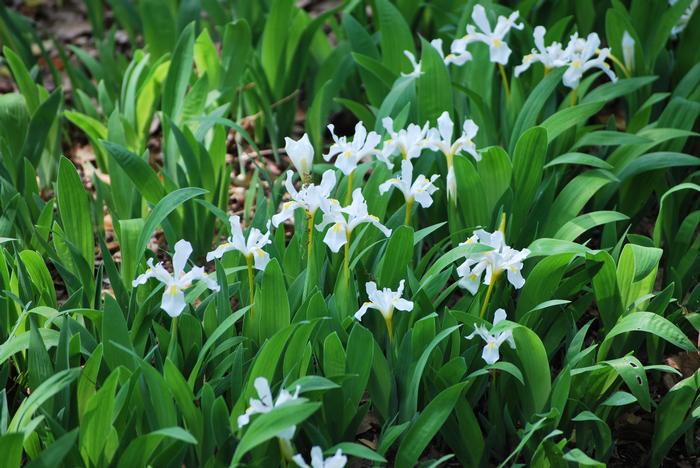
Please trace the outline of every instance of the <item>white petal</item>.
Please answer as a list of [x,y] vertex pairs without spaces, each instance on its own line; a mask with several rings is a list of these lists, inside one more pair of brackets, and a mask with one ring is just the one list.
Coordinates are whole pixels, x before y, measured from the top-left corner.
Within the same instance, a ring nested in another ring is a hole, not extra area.
[[525,284],[525,280],[521,273],[520,269],[514,269],[508,268],[507,273],[507,279],[516,289],[520,289]]
[[507,64],[511,51],[509,47],[506,43],[501,41],[498,45],[491,44],[490,49],[490,60],[495,63],[503,65]]
[[296,465],[302,468],[311,468],[305,461],[302,455],[301,454],[297,454],[292,457],[292,459]]
[[451,141],[454,126],[449,114],[446,110],[437,118],[438,131],[443,140]]
[[321,192],[323,193],[324,197],[328,197],[335,186],[336,182],[336,176],[335,171],[330,169],[323,172],[322,179],[320,185]]
[[358,320],[359,321],[361,321],[362,317],[365,315],[369,308],[377,308],[370,302],[364,302],[362,305],[354,315],[354,318]]
[[485,33],[491,33],[491,28],[487,18],[485,10],[483,6],[478,4],[473,7],[472,14],[472,18],[476,25]]
[[298,202],[291,201],[283,204],[282,210],[277,214],[272,217],[272,223],[274,227],[278,227],[282,223],[288,219],[292,218],[295,210],[299,207]]
[[260,248],[254,249],[253,255],[254,257],[254,267],[259,270],[263,271],[270,260],[270,257],[268,253]]
[[161,308],[171,317],[176,317],[180,315],[184,309],[186,305],[184,293],[178,288],[174,286],[166,287],[162,296]]
[[174,249],[175,250],[172,259],[174,276],[178,277],[180,273],[183,272],[187,262],[193,250],[191,245],[187,240],[181,239],[175,244]]
[[402,298],[398,298],[394,303],[394,307],[399,310],[404,311],[409,311],[413,310],[413,302],[407,300]]
[[261,402],[264,406],[271,407],[273,406],[273,400],[269,383],[267,379],[263,377],[257,377],[254,381],[254,387],[257,392]]
[[495,311],[494,316],[493,325],[495,325],[500,322],[506,319],[507,315],[504,309],[500,308]]
[[337,253],[343,245],[347,242],[347,238],[345,226],[339,223],[335,223],[327,232],[324,238],[324,241],[332,251]]
[[297,426],[293,425],[277,434],[277,437],[289,441],[294,437],[295,429],[296,431],[296,427]]
[[487,343],[484,347],[482,353],[482,357],[487,364],[491,365],[498,361],[500,357],[499,352],[499,348],[495,344],[491,344]]
[[216,249],[212,251],[207,253],[206,257],[207,263],[215,259],[220,259],[227,252],[234,250],[233,244],[229,242],[225,242],[217,247]]

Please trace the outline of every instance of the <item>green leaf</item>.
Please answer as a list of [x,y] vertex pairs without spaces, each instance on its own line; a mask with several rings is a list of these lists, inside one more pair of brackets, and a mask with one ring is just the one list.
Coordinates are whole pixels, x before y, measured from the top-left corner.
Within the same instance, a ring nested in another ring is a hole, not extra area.
[[396,456],[396,466],[414,466],[423,451],[428,445],[440,429],[452,411],[464,389],[469,382],[460,382],[444,390],[431,400],[420,414],[411,427],[406,433],[402,441]]
[[569,182],[556,198],[549,211],[549,215],[543,231],[543,235],[548,237],[552,235],[557,231],[567,222],[572,220],[583,208],[598,190],[613,181],[613,176],[606,171],[598,170],[593,170],[582,173]]
[[553,238],[571,241],[573,241],[586,231],[598,226],[611,223],[628,220],[629,217],[616,211],[596,211],[578,216],[565,224],[554,234]]
[[434,349],[455,330],[459,329],[461,325],[456,325],[445,329],[436,335],[429,344],[425,347],[413,368],[408,381],[407,379],[407,392],[405,397],[401,403],[400,416],[402,421],[410,420],[415,415],[417,408],[418,394],[423,372],[430,356]]
[[119,457],[118,468],[127,468],[144,464],[148,465],[162,441],[168,439],[179,441],[189,444],[197,444],[197,440],[187,431],[179,427],[163,428],[135,438],[130,442],[123,454]]
[[429,44],[426,40],[421,38],[422,55],[421,60],[421,74],[417,80],[416,89],[418,100],[417,104],[418,110],[418,122],[436,122],[438,118],[444,111],[451,115],[453,110],[452,86],[448,70],[442,59],[436,49]]
[[655,335],[667,341],[677,347],[685,351],[696,352],[696,347],[681,330],[667,319],[659,315],[649,312],[635,312],[624,317],[610,330],[601,344],[599,352],[599,357],[605,356],[613,338],[621,334],[638,331]]
[[39,92],[37,85],[33,81],[29,72],[20,57],[8,46],[3,46],[3,54],[11,70],[20,92],[25,100],[29,113],[34,113],[40,103]]
[[378,277],[380,287],[388,287],[392,289],[396,289],[401,279],[405,279],[407,268],[411,263],[413,256],[413,240],[414,236],[413,229],[408,226],[403,225],[393,231],[393,232],[383,256],[383,260],[379,269]]
[[263,274],[263,279],[260,288],[255,295],[255,304],[252,312],[256,317],[259,322],[259,339],[261,342],[270,337],[290,324],[290,309],[288,297],[283,274],[280,266],[276,259],[272,259],[268,264]]
[[150,167],[148,163],[135,154],[120,145],[106,141],[101,141],[110,157],[120,166],[133,182],[141,195],[150,203],[155,204],[165,195],[165,191],[156,172]]
[[200,188],[190,187],[179,189],[170,193],[161,199],[152,210],[147,219],[137,243],[136,253],[137,257],[136,263],[139,263],[157,226],[161,224],[167,217],[172,212],[180,205],[186,201],[208,192]]
[[18,468],[21,466],[23,449],[24,434],[21,432],[16,432],[14,433],[7,433],[1,436],[0,437],[0,451],[3,455],[3,466],[9,468]]
[[550,143],[558,136],[565,131],[587,121],[592,116],[596,114],[603,106],[605,102],[594,102],[587,104],[580,104],[566,108],[554,114],[541,123],[541,127],[547,131],[547,140]]
[[691,167],[700,165],[700,158],[686,154],[670,152],[657,152],[643,155],[637,158],[625,166],[618,175],[620,182],[625,181],[637,175],[650,171],[674,167]]
[[529,211],[542,178],[543,166],[547,152],[547,131],[541,127],[533,127],[522,134],[516,143],[513,156],[512,190],[518,196],[514,197],[511,223],[513,232],[518,232],[518,228],[522,227]]
[[382,60],[385,66],[397,74],[402,71],[408,71],[410,67],[409,60],[404,56],[404,51],[407,50],[415,55],[415,50],[413,42],[413,36],[401,13],[387,0],[375,0],[375,5],[378,24],[377,28],[380,33],[380,40],[382,55]]
[[57,182],[57,196],[59,211],[63,225],[65,239],[73,244],[79,251],[92,271],[94,261],[94,242],[88,197],[77,171],[71,162],[63,156],[60,161]]
[[532,415],[542,410],[550,397],[551,383],[550,367],[545,348],[538,335],[528,328],[519,325],[513,331],[513,336],[516,346],[515,353],[520,361],[520,365],[525,381],[525,386],[520,391],[523,396],[520,400],[526,415]]
[[572,152],[570,153],[566,153],[555,158],[545,165],[544,168],[552,167],[558,165],[568,164],[575,165],[584,165],[602,169],[610,170],[614,167],[607,162],[597,157],[586,154],[584,153]]
[[8,432],[15,432],[24,430],[30,422],[36,411],[47,401],[77,379],[80,374],[80,369],[66,369],[53,375],[46,380],[38,387],[26,398],[22,402],[13,417],[8,426]]
[[58,118],[58,111],[63,99],[62,90],[58,88],[43,102],[41,103],[32,116],[22,150],[21,154],[31,162],[32,166],[36,168],[38,165],[48,137],[54,123]]
[[175,18],[172,9],[169,4],[165,4],[157,0],[144,0],[139,3],[139,11],[143,26],[145,43],[151,55],[156,59],[171,51],[177,39]]
[[233,455],[231,466],[236,466],[249,451],[263,443],[275,437],[281,432],[293,425],[299,424],[305,420],[320,408],[322,404],[315,402],[307,402],[303,399],[293,400],[275,408],[267,413],[255,416],[251,424],[246,429]]
[[553,93],[560,81],[564,72],[562,68],[550,73],[542,79],[529,95],[523,106],[523,110],[519,113],[510,136],[509,153],[513,154],[515,145],[520,137],[525,131],[536,124],[537,118],[549,97]]

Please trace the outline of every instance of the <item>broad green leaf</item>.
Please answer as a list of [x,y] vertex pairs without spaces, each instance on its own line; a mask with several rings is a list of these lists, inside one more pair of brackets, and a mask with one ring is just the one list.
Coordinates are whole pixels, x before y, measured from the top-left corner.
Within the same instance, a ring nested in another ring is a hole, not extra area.
[[410,428],[406,433],[403,439],[396,456],[396,462],[397,466],[414,466],[423,451],[428,445],[440,429],[452,411],[463,391],[469,382],[461,382],[450,387],[444,390],[431,400],[423,410]]
[[94,263],[94,248],[95,248],[88,197],[81,180],[73,164],[67,158],[61,157],[57,182],[57,199],[66,240],[75,246],[91,269]]

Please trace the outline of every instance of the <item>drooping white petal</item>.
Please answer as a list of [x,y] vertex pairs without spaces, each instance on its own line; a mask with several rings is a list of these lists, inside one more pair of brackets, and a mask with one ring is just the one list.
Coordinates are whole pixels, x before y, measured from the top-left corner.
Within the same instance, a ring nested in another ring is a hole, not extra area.
[[256,248],[253,252],[254,263],[254,267],[258,270],[263,271],[269,262],[270,258],[269,254],[261,248]]
[[184,292],[175,285],[172,285],[164,290],[162,297],[161,307],[170,317],[176,317],[180,315],[186,306],[185,297]]
[[324,242],[335,254],[339,251],[347,241],[347,236],[346,232],[345,225],[341,223],[336,223],[331,226],[326,233],[324,237]]

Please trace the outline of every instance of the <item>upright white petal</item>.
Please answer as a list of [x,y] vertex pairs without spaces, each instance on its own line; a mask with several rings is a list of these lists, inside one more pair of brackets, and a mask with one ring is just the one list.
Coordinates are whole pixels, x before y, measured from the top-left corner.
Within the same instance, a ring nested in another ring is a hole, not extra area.
[[188,260],[193,250],[191,245],[187,240],[181,239],[175,244],[173,257],[172,258],[174,276],[178,276],[183,273]]

